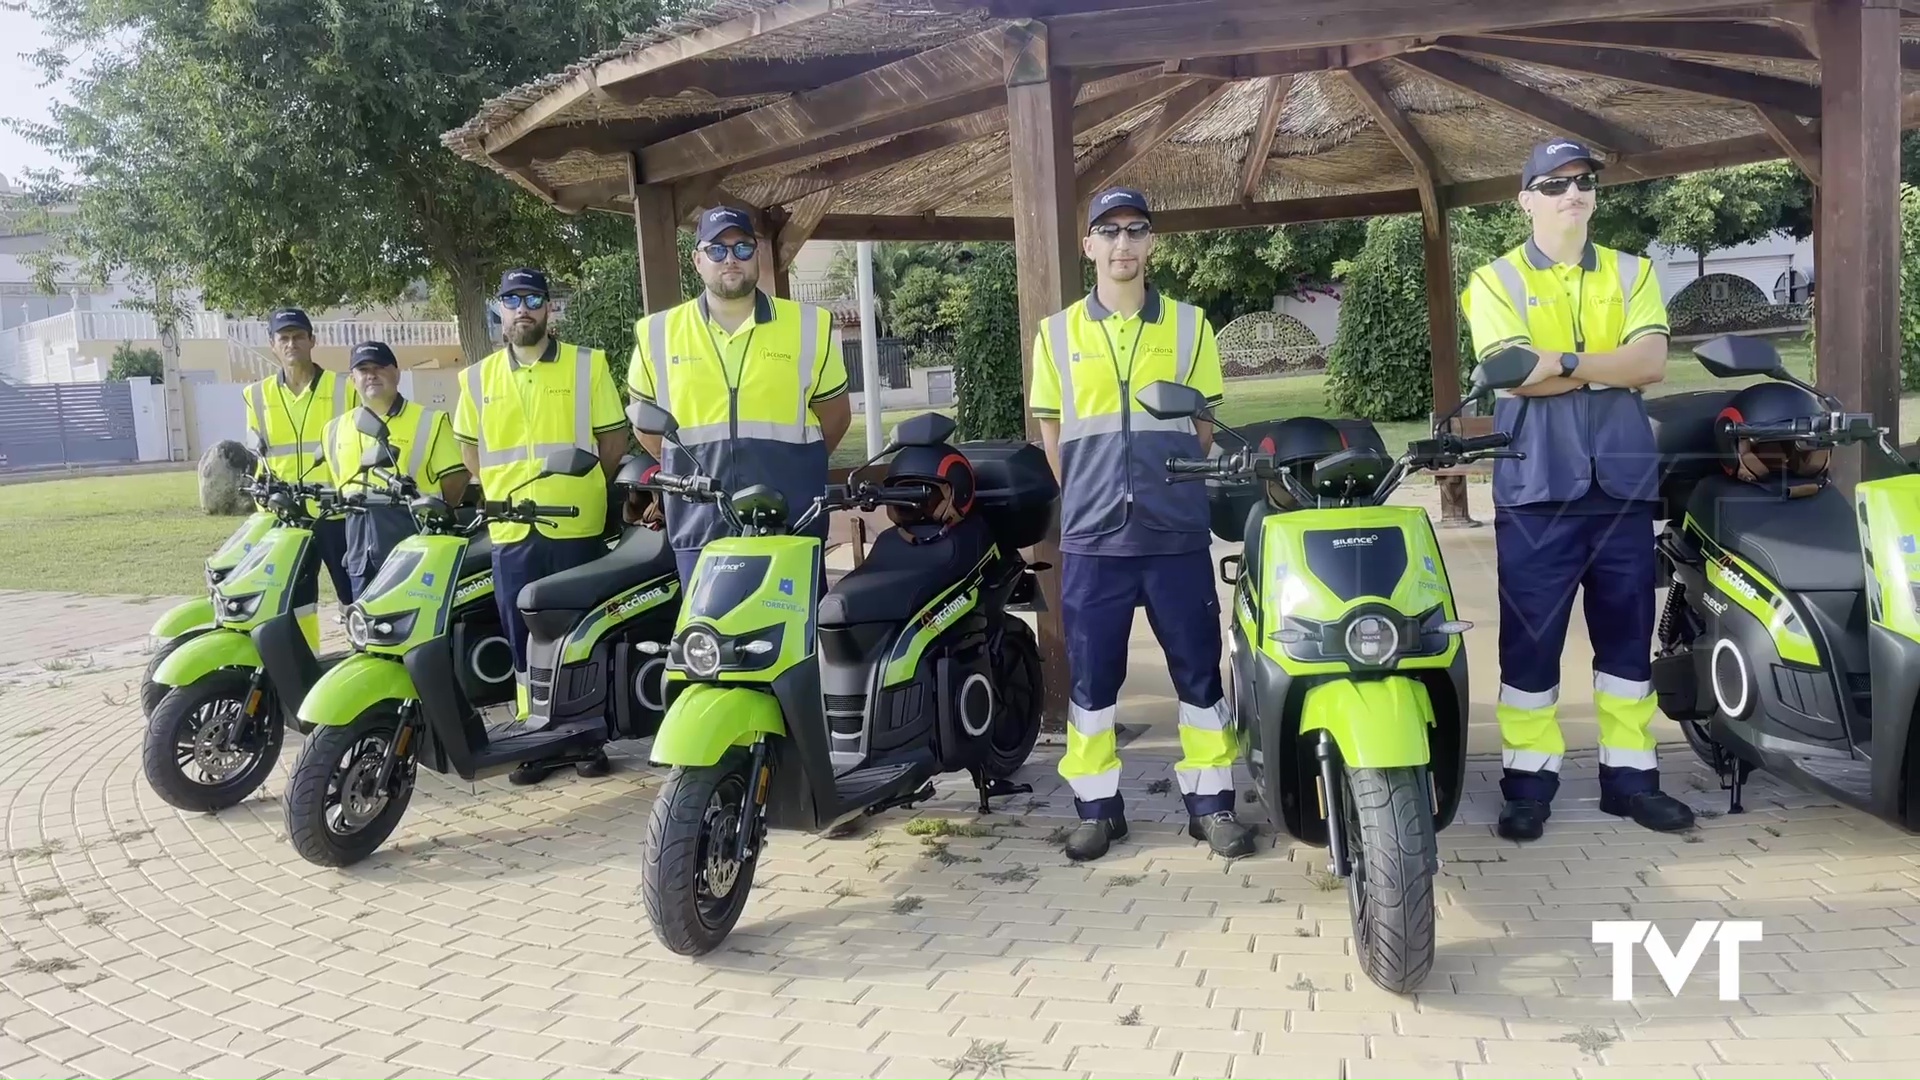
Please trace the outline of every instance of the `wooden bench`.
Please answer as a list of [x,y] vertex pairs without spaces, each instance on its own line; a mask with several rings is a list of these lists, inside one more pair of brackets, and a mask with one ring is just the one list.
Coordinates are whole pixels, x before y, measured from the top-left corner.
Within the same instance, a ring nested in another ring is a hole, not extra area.
[[[1456,527],[1476,527],[1482,524],[1472,517],[1469,510],[1466,487],[1467,477],[1491,475],[1492,460],[1483,460],[1446,469],[1435,470],[1431,473],[1441,490],[1441,525]],[[1463,438],[1477,438],[1493,433],[1495,429],[1494,418],[1490,416],[1459,416],[1450,421],[1450,430]]]

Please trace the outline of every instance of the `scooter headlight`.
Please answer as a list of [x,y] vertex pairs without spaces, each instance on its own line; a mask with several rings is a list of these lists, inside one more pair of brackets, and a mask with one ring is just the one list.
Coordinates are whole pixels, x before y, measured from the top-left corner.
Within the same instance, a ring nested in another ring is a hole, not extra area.
[[216,621],[223,623],[240,622],[253,618],[257,611],[264,596],[264,592],[240,596],[216,596],[214,605]]
[[346,632],[350,645],[357,649],[364,648],[368,644],[370,624],[368,618],[358,606],[349,609],[346,620]]
[[364,616],[364,644],[376,646],[395,646],[406,640],[411,634],[419,611],[409,611],[393,616]]
[[1371,666],[1380,666],[1389,662],[1399,648],[1399,632],[1390,620],[1376,615],[1364,615],[1349,624],[1344,637],[1347,652],[1352,659],[1359,663]]
[[693,629],[686,633],[681,642],[682,660],[687,671],[697,677],[704,678],[710,677],[717,673],[720,667],[720,645],[714,635],[703,629]]

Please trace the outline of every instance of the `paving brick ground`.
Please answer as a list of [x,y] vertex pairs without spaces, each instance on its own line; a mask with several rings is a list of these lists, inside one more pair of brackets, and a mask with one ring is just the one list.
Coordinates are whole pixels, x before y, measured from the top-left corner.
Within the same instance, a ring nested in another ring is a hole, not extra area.
[[[657,780],[640,745],[618,745],[613,776],[587,781],[565,773],[530,791],[495,780],[469,788],[426,773],[404,824],[380,855],[344,873],[308,866],[287,847],[279,799],[298,740],[290,737],[282,769],[251,801],[217,816],[179,814],[156,799],[140,774],[135,682],[145,658],[136,643],[156,604],[0,593],[0,1071],[5,1076],[789,1076],[1568,1077],[1911,1076],[1920,1062],[1920,838],[1756,777],[1743,816],[1708,816],[1688,836],[1657,836],[1597,813],[1591,755],[1576,752],[1546,840],[1523,848],[1494,837],[1497,761],[1477,756],[1471,799],[1442,841],[1438,965],[1422,991],[1403,998],[1374,989],[1354,966],[1345,895],[1323,873],[1325,853],[1283,841],[1227,865],[1184,836],[1171,779],[1172,734],[1152,724],[1127,746],[1124,790],[1138,822],[1130,839],[1094,866],[1069,865],[1055,844],[1072,806],[1043,751],[1026,771],[1037,790],[991,818],[991,835],[928,840],[905,833],[906,814],[885,815],[846,840],[775,834],[745,918],[723,952],[697,962],[671,956],[651,938],[637,894],[643,825]],[[1676,945],[1694,919],[1762,919],[1767,937],[1744,950],[1744,1001],[1718,1001],[1711,953],[1676,999],[1641,958],[1635,1003],[1610,1001],[1611,960],[1589,941],[1593,918],[1651,918]],[[1711,776],[1668,746],[1668,787],[1706,811],[1726,808]],[[972,822],[964,783],[922,814]]]

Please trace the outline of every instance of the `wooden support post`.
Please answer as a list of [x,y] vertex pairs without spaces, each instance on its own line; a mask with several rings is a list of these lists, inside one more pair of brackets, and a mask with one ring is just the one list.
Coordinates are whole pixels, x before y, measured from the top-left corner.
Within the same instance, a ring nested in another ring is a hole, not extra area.
[[[1072,143],[1074,95],[1070,73],[1049,64],[1048,29],[1038,22],[1020,21],[1007,26],[1005,39],[1012,205],[1023,355],[1023,406],[1033,378],[1032,340],[1040,322],[1076,299],[1080,277],[1074,220],[1076,177]],[[1068,720],[1070,678],[1061,618],[1060,559],[1056,532],[1035,549],[1034,558],[1055,568],[1040,576],[1046,609],[1039,617],[1039,646],[1046,673],[1042,732],[1064,734]],[[1026,419],[1027,437],[1037,444],[1042,438],[1038,423],[1029,412]]]
[[[1433,413],[1436,417],[1450,411],[1460,403],[1457,307],[1454,295],[1449,226],[1446,208],[1437,194],[1423,198],[1423,260],[1432,374]],[[1471,516],[1465,477],[1456,476],[1440,478],[1442,527],[1477,527],[1483,524]]]
[[[1900,8],[1889,0],[1818,0],[1813,11],[1823,63],[1817,298],[1817,369],[1820,388],[1839,397],[1848,409],[1868,411],[1899,440],[1899,340],[1897,330],[1899,294],[1898,186],[1901,115]],[[1853,450],[1835,458],[1835,475],[1845,490],[1877,474],[1878,462],[1872,455]]]
[[682,302],[680,262],[676,236],[678,219],[674,209],[673,191],[671,185],[651,185],[640,182],[637,156],[628,154],[629,174],[638,250],[642,310],[648,313],[665,310]]
[[779,257],[780,251],[787,246],[784,242],[789,220],[788,215],[780,209],[770,208],[763,214],[764,227],[760,237],[763,266],[766,270],[762,288],[772,296],[785,299],[792,299],[791,287],[788,263]]

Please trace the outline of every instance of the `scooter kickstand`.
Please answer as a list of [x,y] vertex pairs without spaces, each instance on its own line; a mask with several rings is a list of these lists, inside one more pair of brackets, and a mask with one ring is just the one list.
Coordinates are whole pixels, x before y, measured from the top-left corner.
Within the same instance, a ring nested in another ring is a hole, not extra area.
[[976,768],[969,770],[975,783],[979,796],[978,814],[987,815],[992,812],[989,802],[991,798],[1005,797],[1020,794],[1030,794],[1033,790],[1031,784],[1015,784],[1003,779],[987,780],[983,770]]

